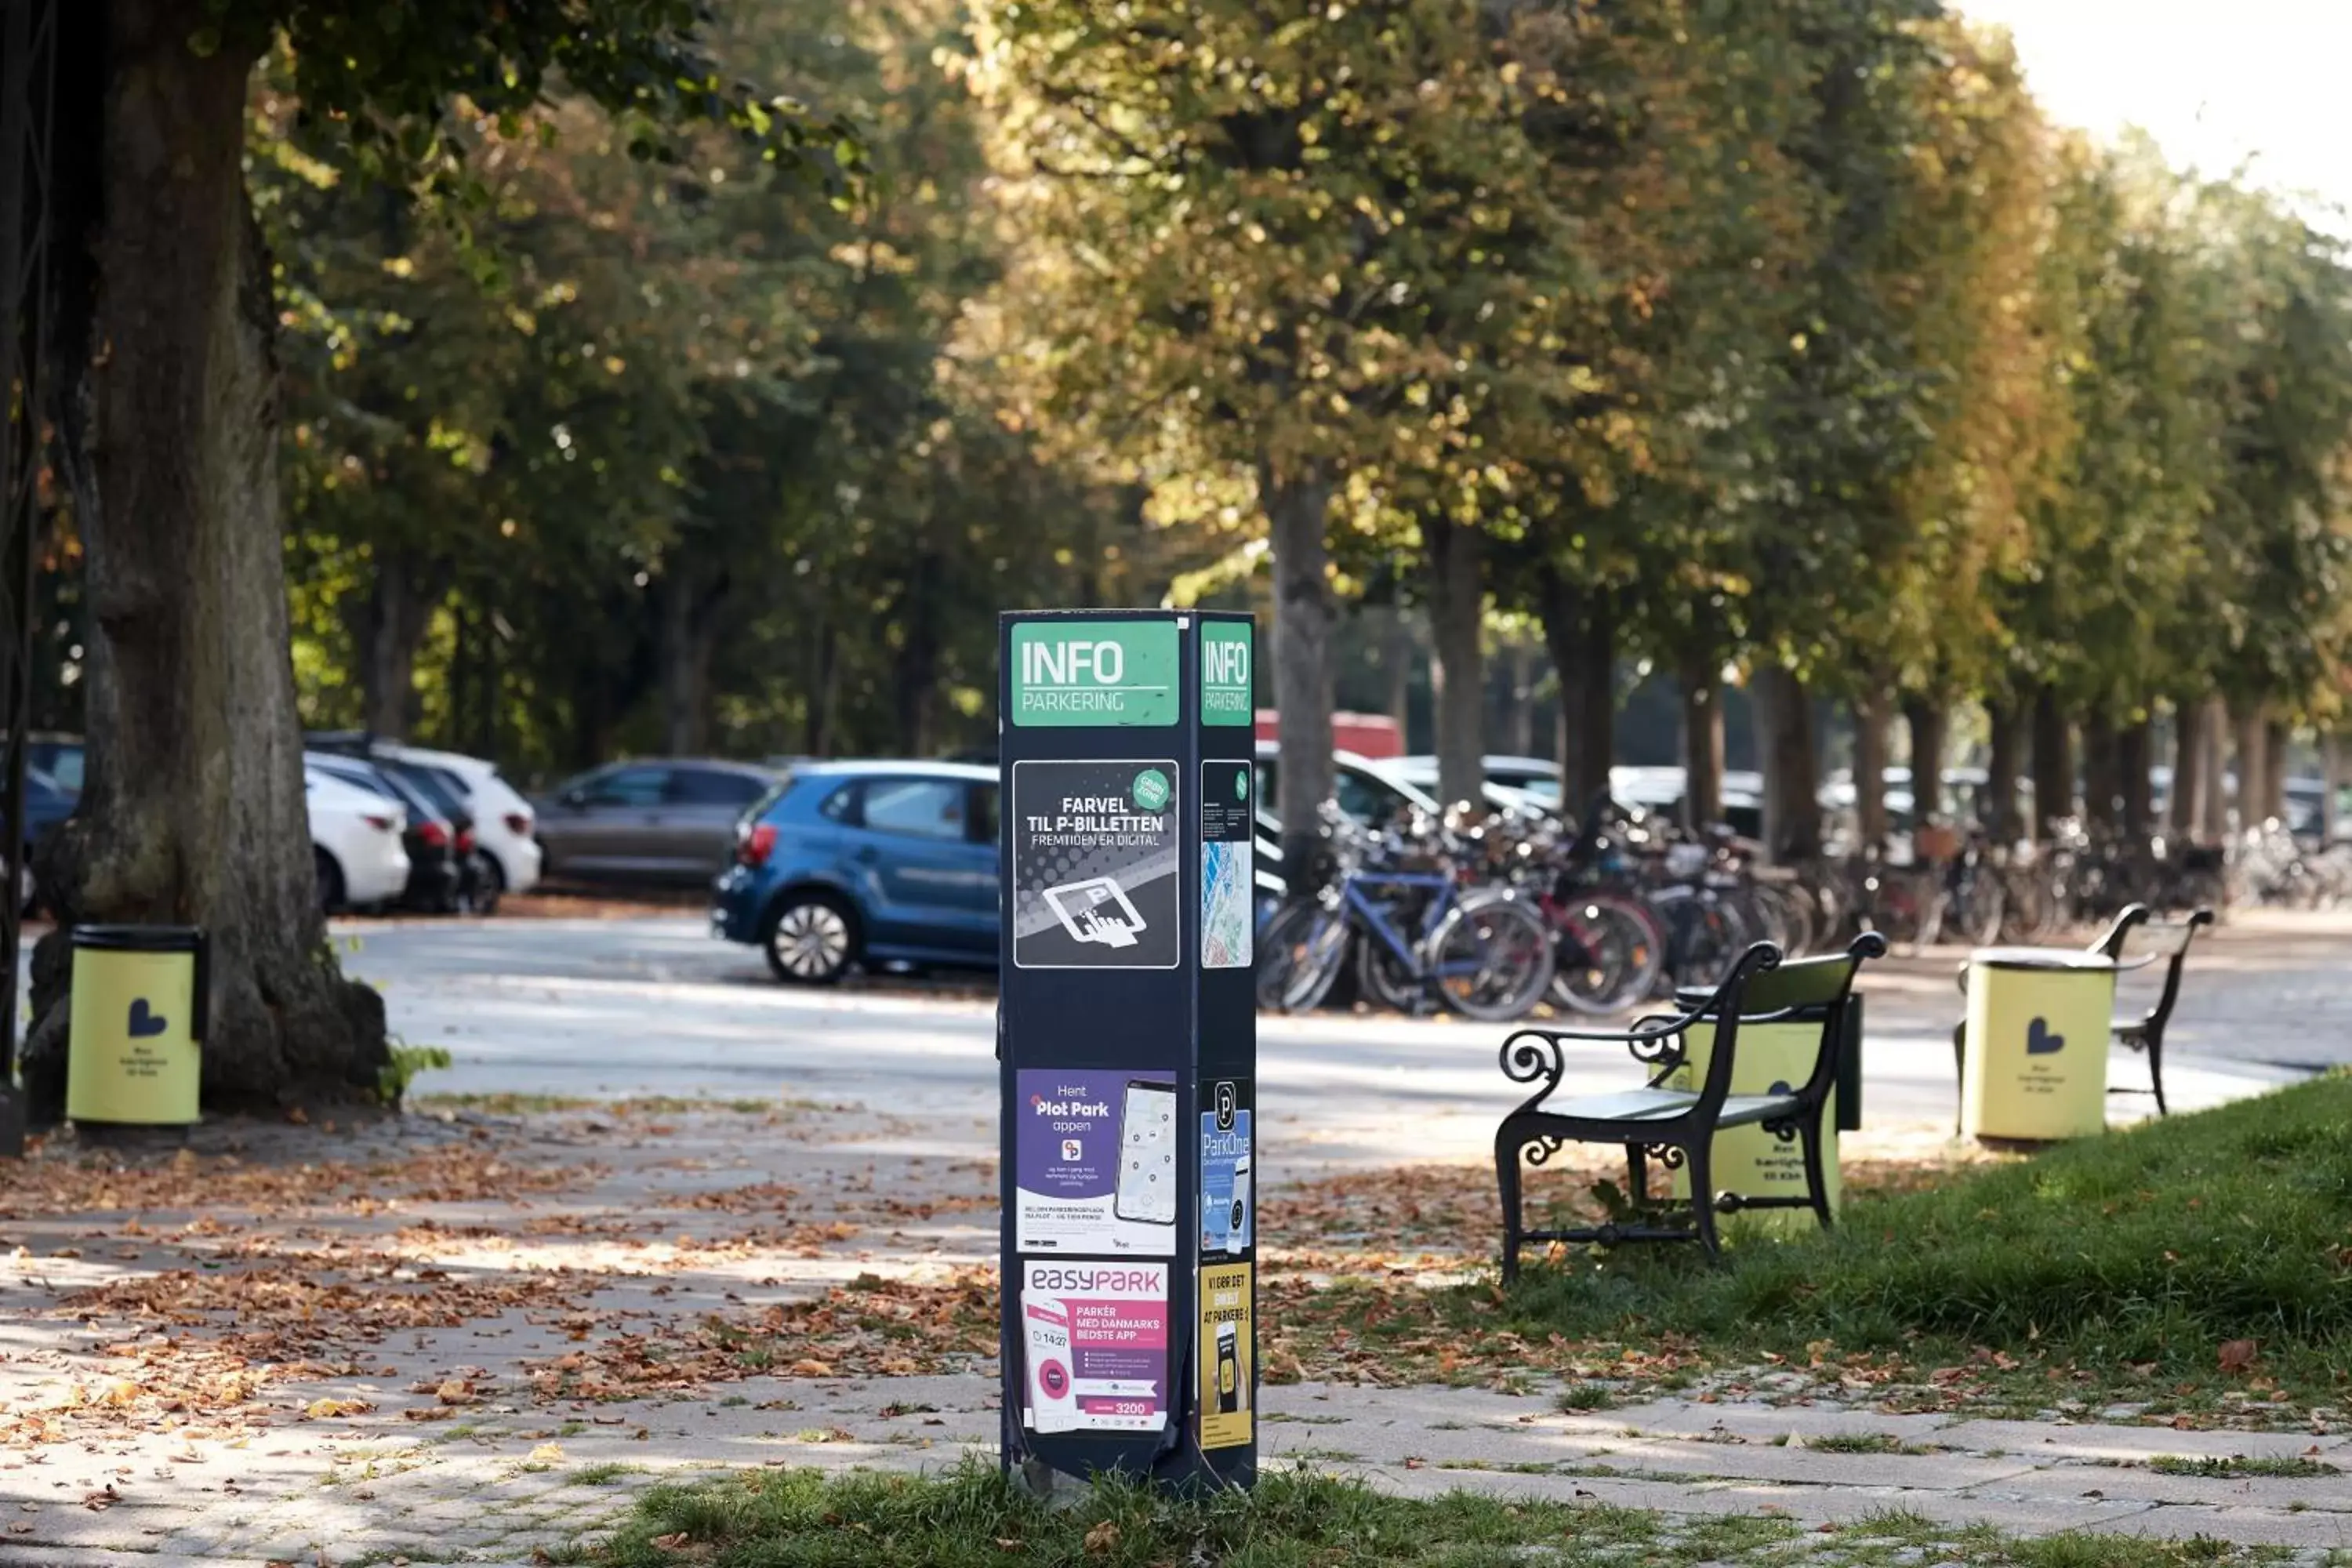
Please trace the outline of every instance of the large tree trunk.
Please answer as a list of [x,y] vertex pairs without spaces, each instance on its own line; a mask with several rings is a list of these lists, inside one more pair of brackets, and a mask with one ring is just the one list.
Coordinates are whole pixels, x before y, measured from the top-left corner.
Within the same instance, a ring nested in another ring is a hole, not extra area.
[[2242,832],[2260,827],[2266,815],[2264,804],[2268,796],[2264,779],[2267,748],[2265,727],[2259,705],[2233,704],[2231,708],[2237,783],[2235,796],[2238,811],[2237,826]]
[[1548,564],[1538,569],[1538,602],[1547,642],[1559,682],[1563,810],[1580,822],[1596,800],[1609,794],[1613,759],[1615,624],[1613,602],[1608,591],[1590,592]]
[[1696,829],[1722,821],[1726,742],[1719,662],[1709,653],[1686,656],[1680,675],[1682,700],[1681,747],[1685,771],[1685,826]]
[[1989,740],[1988,786],[1982,811],[1990,842],[2001,846],[2013,845],[2022,831],[2018,784],[2024,748],[2025,718],[2014,698],[2003,693],[1988,699]]
[[2322,787],[2320,811],[2320,827],[2323,847],[2335,845],[2341,818],[2337,791],[2345,775],[2343,747],[2339,737],[2333,733],[2326,733],[2320,738]]
[[2289,734],[2286,723],[2273,717],[2266,721],[2263,729],[2263,791],[2261,796],[2265,818],[2288,820],[2285,791]]
[[2083,802],[2084,820],[2094,828],[2111,831],[2119,825],[2117,806],[2120,773],[2117,763],[2116,726],[2105,709],[2097,709],[2084,718],[2079,726],[2082,751]]
[[2201,763],[2204,776],[2200,835],[2208,844],[2220,845],[2229,835],[2231,805],[2227,779],[2227,761],[2229,718],[2226,705],[2219,696],[2211,696],[2202,703]]
[[1475,806],[1483,801],[1485,690],[1481,641],[1484,612],[1483,534],[1476,527],[1453,524],[1441,518],[1423,521],[1431,570],[1429,599],[1438,684],[1434,710],[1439,800],[1446,803],[1467,802]]
[[[713,583],[682,560],[673,563],[661,584],[660,673],[665,748],[671,755],[698,755],[709,750],[710,668],[719,637],[715,612],[728,587],[724,573]],[[910,626],[909,637],[920,635]]]
[[2174,760],[2167,826],[2174,835],[2185,840],[2195,836],[2206,813],[2205,794],[2207,784],[2205,764],[2207,709],[2200,700],[2184,698],[2174,702]]
[[1885,788],[1885,774],[1888,763],[1889,701],[1883,692],[1871,691],[1857,699],[1852,707],[1855,730],[1853,775],[1855,796],[1855,830],[1861,848],[1884,847],[1889,830]]
[[212,19],[202,0],[110,0],[104,91],[93,104],[67,96],[59,137],[96,136],[106,196],[88,230],[61,237],[95,272],[94,309],[68,328],[58,379],[59,451],[84,545],[91,629],[86,666],[88,768],[80,808],[53,854],[64,919],[35,955],[35,1016],[25,1064],[35,1114],[56,1114],[62,1103],[71,925],[77,920],[199,924],[211,936],[211,1008],[202,1070],[205,1102],[221,1110],[373,1096],[389,1060],[381,998],[341,977],[318,913],[291,663],[275,458],[278,416],[269,269],[241,177],[248,57],[195,55],[186,40]]
[[2154,748],[2153,721],[2144,715],[2121,727],[2116,734],[2115,763],[2117,775],[2118,826],[2127,841],[2134,845],[2144,845],[2153,828],[2151,763]]
[[1279,765],[1276,807],[1282,823],[1284,865],[1302,868],[1310,864],[1318,837],[1320,807],[1332,796],[1334,682],[1331,647],[1337,611],[1329,582],[1327,525],[1331,486],[1311,468],[1299,475],[1276,478],[1269,471],[1261,476],[1275,559],[1276,611],[1275,685],[1279,730]]
[[360,616],[359,637],[364,728],[373,734],[397,740],[408,735],[415,718],[415,662],[437,594],[428,584],[429,574],[424,564],[404,550],[383,549],[375,551],[373,581]]
[[1534,647],[1522,641],[1514,645],[1511,657],[1510,748],[1515,755],[1534,756],[1536,658]]
[[1922,824],[1945,818],[1941,779],[1949,729],[1949,707],[1940,699],[1915,699],[1904,704],[1910,747],[1910,764],[1915,820]]
[[2074,815],[2075,807],[2074,767],[2070,721],[2056,689],[2044,686],[2035,692],[2032,717],[2032,773],[2037,837],[2045,842],[2053,839],[2057,823]]
[[1776,864],[1795,864],[1818,858],[1822,847],[1817,751],[1810,695],[1793,671],[1778,665],[1767,665],[1758,669],[1751,689],[1755,700],[1765,786],[1764,815],[1768,852]]
[[1399,744],[1410,752],[1411,663],[1414,644],[1405,608],[1401,605],[1394,606],[1389,614],[1384,642],[1384,657],[1390,683],[1388,710],[1396,727]]

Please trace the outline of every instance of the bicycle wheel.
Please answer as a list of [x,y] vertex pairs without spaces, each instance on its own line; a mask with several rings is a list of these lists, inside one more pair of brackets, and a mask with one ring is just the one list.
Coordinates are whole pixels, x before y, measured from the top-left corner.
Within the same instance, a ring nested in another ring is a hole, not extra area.
[[1539,915],[1512,894],[1473,894],[1447,915],[1425,945],[1427,968],[1435,988],[1447,1006],[1467,1017],[1497,1022],[1523,1018],[1546,994],[1553,973],[1552,933]]
[[1357,969],[1359,987],[1366,999],[1398,1012],[1412,1014],[1424,1010],[1430,999],[1425,983],[1382,941],[1369,933],[1357,942]]
[[1664,963],[1664,942],[1644,914],[1604,898],[1586,897],[1560,910],[1549,998],[1563,1009],[1600,1017],[1626,1011],[1650,996]]
[[1313,1009],[1327,997],[1345,963],[1349,927],[1345,912],[1317,902],[1293,906],[1276,916],[1259,940],[1263,942],[1256,975],[1258,1005],[1291,1014]]

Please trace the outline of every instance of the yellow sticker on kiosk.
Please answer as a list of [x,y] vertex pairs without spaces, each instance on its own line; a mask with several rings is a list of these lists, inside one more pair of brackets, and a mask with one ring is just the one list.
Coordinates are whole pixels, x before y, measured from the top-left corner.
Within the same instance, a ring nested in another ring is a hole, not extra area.
[[1248,1445],[1252,1440],[1254,1388],[1252,1310],[1253,1298],[1252,1264],[1203,1266],[1199,1271],[1200,1331],[1195,1360],[1199,1368],[1200,1446],[1203,1450]]

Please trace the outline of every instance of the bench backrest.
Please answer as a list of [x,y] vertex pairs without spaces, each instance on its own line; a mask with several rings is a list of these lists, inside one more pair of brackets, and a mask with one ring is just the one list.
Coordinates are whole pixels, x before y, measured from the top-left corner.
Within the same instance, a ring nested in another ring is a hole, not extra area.
[[1744,959],[1702,1011],[1717,1021],[1715,1040],[1699,1093],[1702,1115],[1715,1115],[1730,1095],[1739,1028],[1764,1023],[1813,1026],[1820,1029],[1821,1042],[1801,1093],[1809,1099],[1829,1093],[1837,1070],[1836,1035],[1862,962],[1885,953],[1886,941],[1876,932],[1864,932],[1844,952],[1749,968]]
[[2120,962],[2146,958],[2164,963],[2158,1000],[2138,1021],[2137,1027],[2162,1030],[2177,1001],[2186,955],[2197,932],[2215,921],[2214,912],[2201,908],[2180,921],[2157,921],[2144,905],[2129,906],[2094,948]]

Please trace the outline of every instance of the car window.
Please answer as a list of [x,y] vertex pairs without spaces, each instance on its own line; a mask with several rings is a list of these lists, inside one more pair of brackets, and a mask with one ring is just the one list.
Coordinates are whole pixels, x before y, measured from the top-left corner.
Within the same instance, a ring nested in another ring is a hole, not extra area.
[[623,766],[593,778],[582,786],[584,804],[593,806],[629,807],[650,807],[662,803],[671,770],[662,765]]
[[453,795],[433,770],[411,764],[379,764],[385,767],[385,771],[429,803],[437,816],[452,819],[465,810],[462,795]]
[[375,770],[364,763],[345,763],[335,761],[320,761],[310,764],[325,776],[357,786],[381,797],[405,804],[401,795]]
[[974,841],[993,845],[998,841],[999,832],[998,809],[999,787],[992,784],[978,784],[971,788],[974,824],[971,837]]
[[966,836],[966,789],[961,782],[937,779],[877,779],[866,781],[863,805],[864,825],[870,830],[909,837],[961,841]]
[[836,787],[820,804],[818,809],[820,816],[835,823],[853,824],[858,820],[858,803],[862,786],[855,781]]
[[679,768],[671,772],[667,798],[672,804],[743,807],[759,799],[765,791],[765,783],[755,775],[706,768]]
[[43,770],[58,787],[67,793],[78,795],[84,786],[85,753],[80,746],[58,746],[49,750],[46,760],[41,763]]
[[1386,823],[1394,814],[1400,799],[1398,794],[1360,774],[1342,770],[1335,775],[1335,798],[1345,815],[1362,822]]

